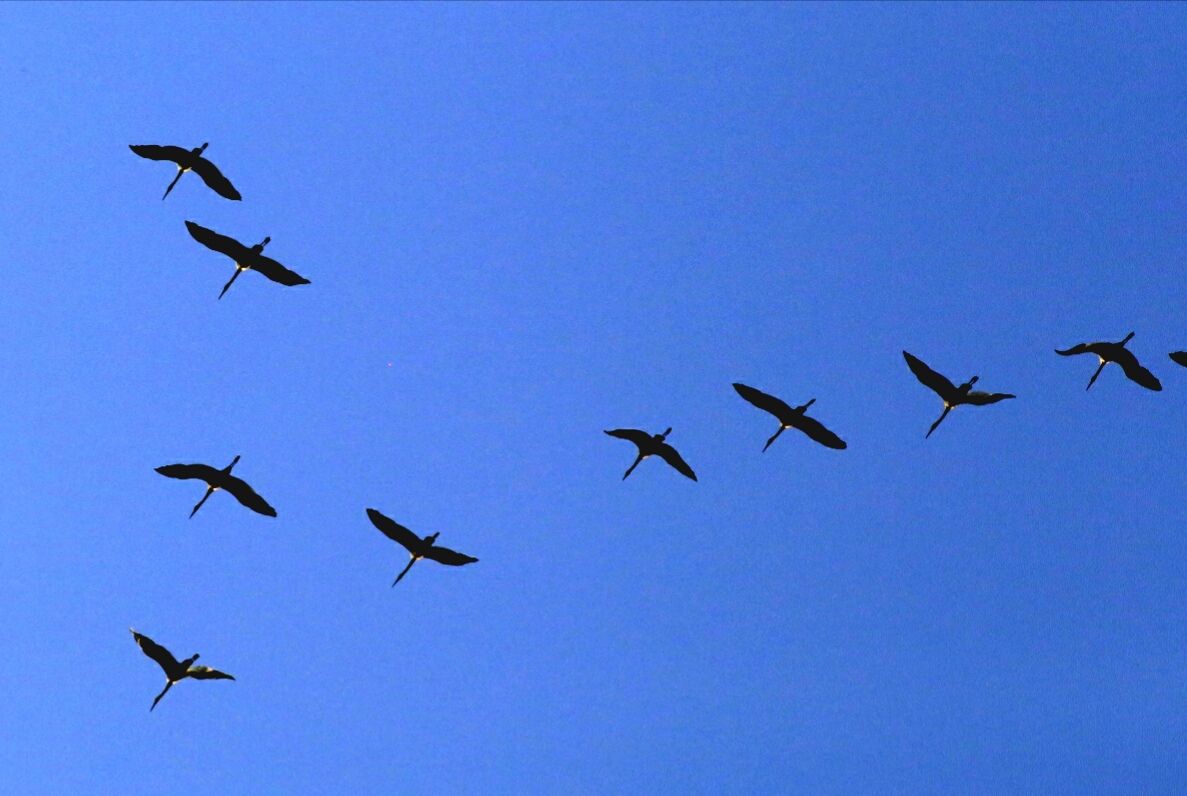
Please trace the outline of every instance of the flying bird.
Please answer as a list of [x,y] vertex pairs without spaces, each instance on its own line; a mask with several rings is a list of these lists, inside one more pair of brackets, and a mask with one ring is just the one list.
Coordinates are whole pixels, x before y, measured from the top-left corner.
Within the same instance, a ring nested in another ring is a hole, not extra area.
[[665,442],[666,437],[673,431],[669,428],[661,434],[651,435],[644,431],[635,429],[625,429],[605,430],[605,434],[633,442],[638,447],[638,455],[634,462],[624,474],[623,481],[627,478],[639,463],[653,455],[658,455],[679,472],[692,480],[697,482],[697,478],[691,467],[685,462],[677,451]]
[[150,713],[174,684],[188,677],[199,680],[221,679],[234,680],[232,675],[204,666],[194,666],[193,663],[200,657],[197,653],[180,662],[165,648],[146,636],[132,629],[132,635],[144,654],[156,662],[163,670],[167,678],[167,685],[155,698],[150,709]]
[[276,510],[244,481],[229,474],[241,457],[237,455],[228,466],[220,470],[205,464],[171,464],[155,468],[156,472],[169,478],[182,479],[195,479],[203,481],[208,485],[205,495],[194,507],[189,516],[192,518],[208,498],[216,491],[223,489],[232,495],[244,506],[260,514],[276,517]]
[[132,152],[144,158],[153,160],[174,162],[178,168],[178,173],[168,187],[162,199],[166,198],[184,173],[191,170],[198,174],[207,185],[221,196],[233,200],[241,200],[241,195],[213,163],[202,156],[203,151],[207,148],[208,143],[204,143],[199,147],[189,150],[175,146],[143,145],[128,145]]
[[241,273],[247,270],[254,270],[273,281],[286,286],[308,284],[309,280],[288,269],[277,261],[262,255],[263,248],[271,241],[270,237],[265,237],[262,242],[249,248],[232,238],[220,234],[190,221],[185,221],[186,226],[192,237],[201,244],[232,259],[237,270],[219,293],[220,300]]
[[422,539],[410,530],[376,510],[368,508],[366,512],[373,525],[385,535],[405,548],[412,558],[391,584],[393,588],[419,559],[425,558],[450,566],[461,566],[476,562],[478,559],[435,544],[440,533],[434,533]]
[[741,383],[734,383],[733,387],[741,397],[756,407],[774,415],[780,422],[780,428],[767,442],[763,449],[764,453],[786,428],[796,428],[818,443],[827,447],[840,450],[846,448],[847,444],[818,421],[806,415],[806,410],[815,402],[815,398],[800,406],[794,408],[778,398]]
[[958,387],[954,386],[950,380],[929,368],[926,364],[904,350],[903,355],[909,367],[920,383],[937,393],[944,403],[943,412],[927,432],[925,439],[932,434],[953,408],[962,404],[979,406],[991,404],[1007,399],[1016,398],[1013,394],[972,391],[972,387],[980,378],[975,376]]
[[1173,352],[1169,354],[1170,358],[1178,364],[1187,368],[1187,351],[1179,351],[1177,352]]
[[1096,354],[1100,364],[1085,388],[1090,389],[1107,363],[1112,362],[1119,364],[1128,378],[1141,386],[1153,391],[1160,391],[1162,387],[1161,383],[1151,372],[1141,365],[1135,355],[1125,347],[1129,340],[1136,334],[1131,331],[1124,339],[1117,343],[1105,342],[1082,343],[1065,350],[1055,349],[1056,353],[1063,356],[1072,356],[1085,353]]

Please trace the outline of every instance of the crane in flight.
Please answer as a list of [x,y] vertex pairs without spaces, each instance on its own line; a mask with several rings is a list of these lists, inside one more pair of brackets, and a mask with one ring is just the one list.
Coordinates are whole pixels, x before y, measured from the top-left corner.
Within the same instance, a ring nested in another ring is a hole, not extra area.
[[171,464],[155,468],[155,471],[166,477],[177,479],[196,479],[207,483],[207,490],[203,497],[193,508],[189,516],[192,518],[210,496],[216,491],[222,489],[234,496],[241,504],[257,513],[276,518],[276,510],[259,495],[243,480],[231,475],[231,471],[241,457],[237,455],[228,466],[220,470],[205,464]]
[[1100,364],[1088,383],[1086,390],[1090,389],[1108,362],[1116,362],[1130,380],[1152,391],[1160,391],[1162,387],[1161,383],[1149,370],[1142,366],[1135,355],[1124,346],[1136,335],[1132,331],[1119,342],[1104,342],[1082,343],[1065,350],[1055,349],[1056,353],[1063,356],[1072,356],[1087,353],[1096,354]]
[[815,402],[815,398],[800,406],[794,408],[778,398],[741,383],[734,383],[733,387],[741,397],[756,407],[773,415],[780,421],[780,427],[776,433],[768,439],[763,449],[764,453],[785,429],[796,428],[818,443],[827,447],[840,450],[846,448],[848,444],[818,421],[806,415],[807,409]]
[[404,547],[409,553],[411,558],[407,565],[393,581],[392,588],[398,583],[418,560],[425,558],[450,566],[461,566],[476,562],[478,559],[435,544],[440,533],[434,533],[422,539],[410,530],[374,509],[368,508],[366,512],[372,524],[386,536]]
[[679,472],[692,480],[697,482],[697,477],[692,469],[674,448],[665,442],[666,438],[673,431],[670,427],[661,434],[652,435],[643,430],[631,429],[617,429],[604,431],[605,434],[630,441],[635,444],[638,449],[638,456],[625,473],[622,480],[626,479],[640,462],[653,455],[657,455]]
[[131,629],[133,637],[145,655],[155,661],[163,670],[167,678],[166,687],[154,698],[150,712],[156,707],[158,703],[174,684],[188,677],[199,680],[221,679],[234,680],[232,675],[204,666],[193,666],[194,662],[200,657],[197,653],[180,662],[165,648],[146,636]]
[[176,164],[178,169],[177,174],[163,195],[162,200],[167,197],[184,173],[191,170],[198,174],[205,183],[219,195],[232,200],[241,200],[241,195],[213,163],[202,155],[209,142],[191,150],[176,146],[144,145],[128,145],[132,152],[146,159],[161,161],[170,161]]
[[1013,394],[973,391],[972,387],[979,379],[978,375],[957,387],[947,378],[931,369],[923,362],[906,351],[902,351],[903,355],[909,367],[920,383],[937,393],[944,403],[943,412],[928,430],[925,439],[932,434],[952,409],[963,404],[978,406],[992,404],[1002,400],[1016,398]]
[[233,238],[225,236],[187,220],[185,224],[192,237],[206,247],[227,256],[234,261],[236,270],[229,281],[223,287],[218,297],[220,300],[240,274],[247,270],[254,270],[274,282],[287,286],[308,284],[309,280],[290,270],[277,261],[262,254],[263,249],[271,241],[270,237],[265,237],[262,242],[249,248]]

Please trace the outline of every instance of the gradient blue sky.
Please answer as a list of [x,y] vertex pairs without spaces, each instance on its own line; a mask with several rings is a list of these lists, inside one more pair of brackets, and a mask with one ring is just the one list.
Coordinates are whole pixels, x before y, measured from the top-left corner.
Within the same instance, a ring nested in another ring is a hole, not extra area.
[[[0,434],[0,663],[0,789],[7,793],[1180,793],[1187,777],[1185,372],[1165,352],[1187,347],[1182,271],[1187,240],[1187,5],[413,5],[0,5],[0,253]],[[216,302],[231,267],[185,234],[186,218],[250,242],[272,235],[269,253],[313,281],[285,289],[249,273]],[[224,464],[240,453],[238,470],[280,511],[271,521],[218,494],[190,521],[201,486],[162,479],[152,468],[175,460]],[[839,454],[789,433],[762,455],[773,421],[733,394],[735,380],[802,402],[851,443]],[[171,168],[135,158],[128,143],[202,143],[245,197],[228,203],[189,176],[162,202]],[[999,406],[958,411],[925,443],[940,404],[904,367],[904,347],[950,376],[1020,396]],[[1059,359],[1052,348],[1133,332],[1133,348],[1165,383],[1160,395],[1139,389],[1113,368],[1086,394],[1094,361]],[[367,523],[368,505],[482,560],[463,570],[420,564],[392,591],[404,554]],[[237,683],[183,683],[149,714],[162,674],[133,644],[128,626],[238,676]],[[665,428],[702,479],[695,485],[652,459],[621,483],[634,451],[602,428]]]

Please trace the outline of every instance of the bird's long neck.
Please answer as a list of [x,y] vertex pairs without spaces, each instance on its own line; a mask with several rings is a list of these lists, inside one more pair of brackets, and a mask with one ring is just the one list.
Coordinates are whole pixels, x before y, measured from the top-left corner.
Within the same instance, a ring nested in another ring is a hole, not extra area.
[[267,236],[258,244],[254,248],[257,253],[262,252],[265,247],[270,241],[270,236]]
[[662,433],[655,436],[656,442],[663,442],[666,438],[672,432],[672,428],[669,427]]
[[194,150],[194,154],[201,155],[208,146],[208,142],[204,142],[202,145]]
[[816,399],[812,398],[806,403],[796,408],[795,411],[800,414],[805,413],[810,406],[815,403]]
[[229,474],[240,459],[241,458],[238,454],[228,466],[223,469],[223,472]]
[[1131,331],[1128,335],[1126,335],[1124,339],[1117,344],[1124,347],[1128,342],[1130,340],[1135,336],[1135,332]]
[[439,536],[439,532],[437,532],[427,536],[423,538],[426,546],[430,546],[435,543],[435,542]]

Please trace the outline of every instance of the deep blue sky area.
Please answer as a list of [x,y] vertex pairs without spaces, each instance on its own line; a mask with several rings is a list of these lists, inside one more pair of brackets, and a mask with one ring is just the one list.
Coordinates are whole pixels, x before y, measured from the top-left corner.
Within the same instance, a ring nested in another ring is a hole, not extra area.
[[[1186,347],[1187,5],[374,4],[0,4],[0,665],[0,792],[17,794],[632,793],[1183,793],[1187,731],[1187,373],[1165,355]],[[313,282],[287,289],[249,272],[216,301],[232,265],[188,237],[186,219],[254,244]],[[240,474],[279,510],[270,520],[217,493],[191,521],[201,484],[163,479],[152,468],[175,461],[224,465],[238,454]],[[778,423],[734,394],[736,380],[803,404],[850,443],[838,453],[790,431],[761,453]],[[395,590],[388,586],[408,557],[367,522],[368,506],[481,560],[463,569],[421,562]],[[200,145],[244,195],[227,202],[188,174],[162,203],[173,166],[136,158],[128,144]],[[1161,394],[1140,389],[1112,365],[1086,393],[1095,358],[1060,359],[1052,349],[1132,332],[1131,347],[1164,383]],[[955,380],[1019,396],[991,407],[959,409],[925,442],[941,403],[907,371],[904,348]],[[238,677],[232,682],[182,682],[150,713],[164,676],[133,642],[128,627]],[[653,458],[622,482],[635,450],[603,428],[666,429],[701,479],[694,484]]]

